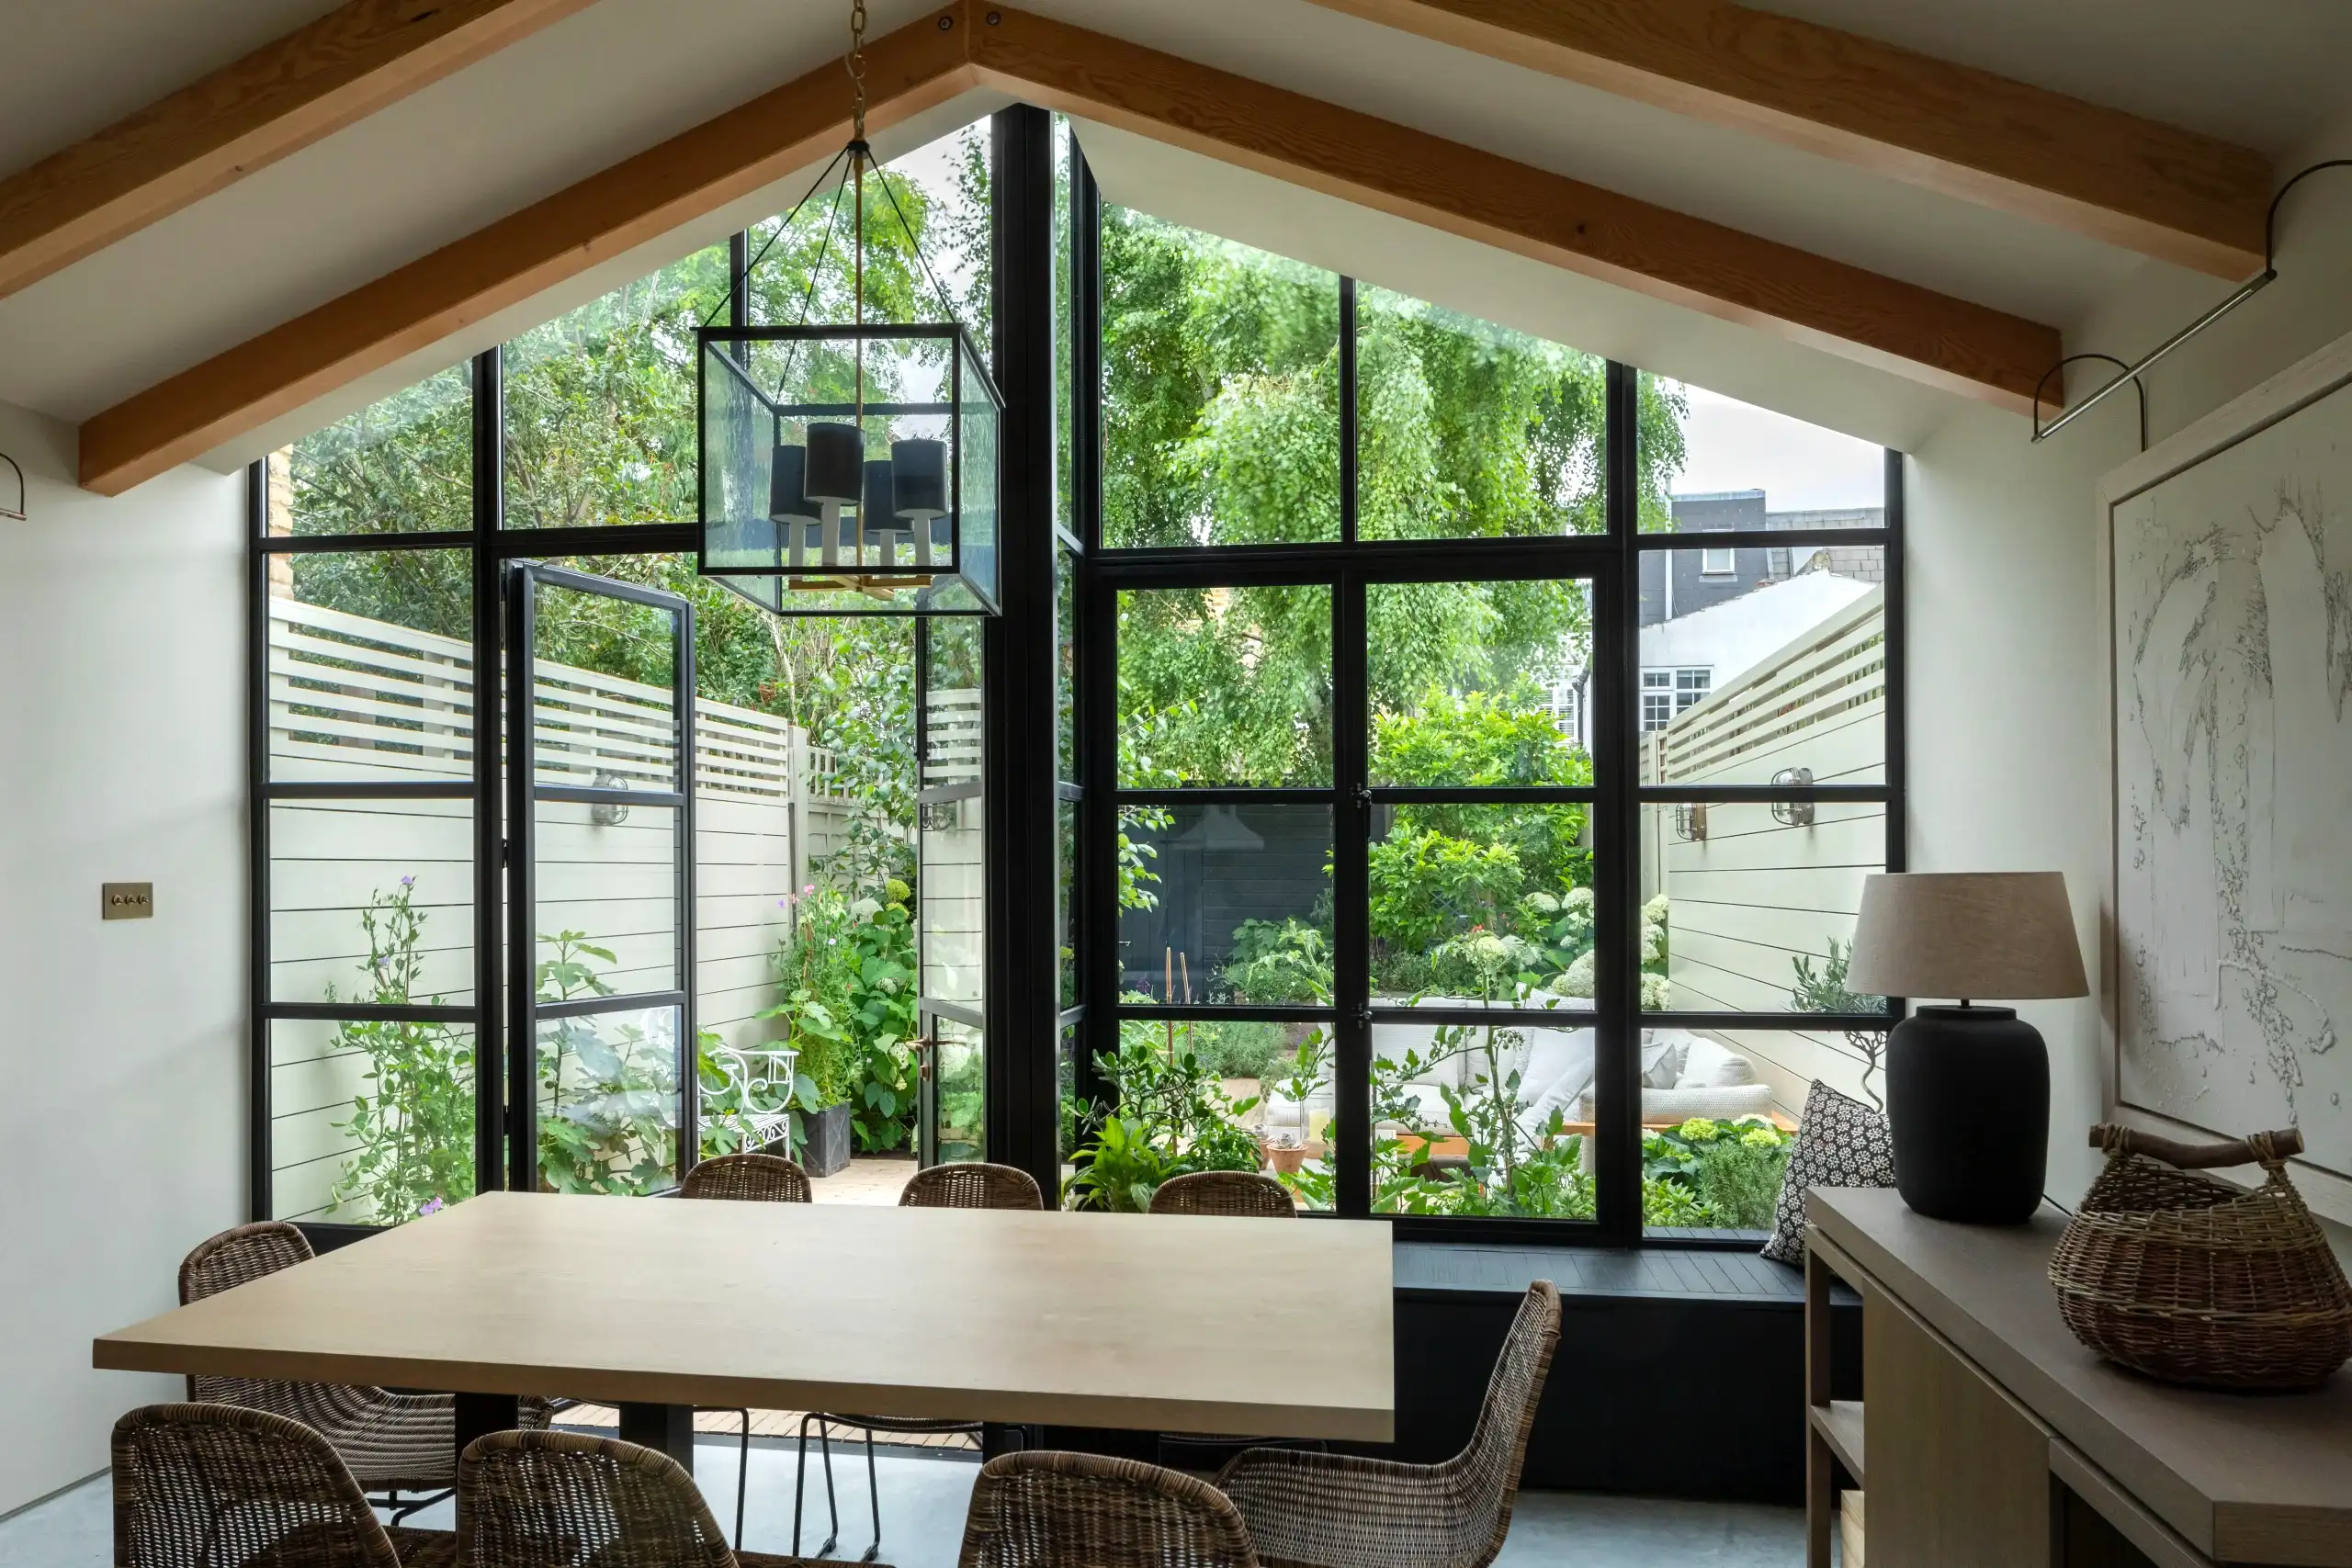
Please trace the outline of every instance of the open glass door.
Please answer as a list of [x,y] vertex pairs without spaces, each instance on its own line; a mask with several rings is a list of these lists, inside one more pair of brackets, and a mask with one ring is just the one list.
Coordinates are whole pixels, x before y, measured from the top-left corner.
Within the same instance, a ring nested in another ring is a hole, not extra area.
[[986,881],[981,621],[958,617],[919,620],[917,642],[918,809],[919,1000],[923,1059],[919,1100],[918,1157],[922,1165],[985,1157],[984,982]]
[[693,612],[677,595],[529,561],[508,568],[508,1183],[516,1190],[647,1194],[675,1186],[686,1157],[680,1129],[695,1126],[693,986]]

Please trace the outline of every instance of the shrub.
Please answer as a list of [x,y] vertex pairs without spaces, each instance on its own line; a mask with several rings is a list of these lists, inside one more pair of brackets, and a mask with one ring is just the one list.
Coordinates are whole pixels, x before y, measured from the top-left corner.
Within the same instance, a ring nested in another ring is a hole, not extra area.
[[1122,1025],[1122,1043],[1116,1056],[1097,1056],[1097,1071],[1115,1088],[1116,1102],[1109,1108],[1090,1108],[1077,1130],[1084,1136],[1072,1159],[1077,1171],[1069,1187],[1074,1207],[1130,1212],[1145,1211],[1159,1185],[1176,1174],[1208,1169],[1255,1170],[1261,1164],[1256,1135],[1239,1122],[1259,1103],[1254,1097],[1235,1100],[1226,1094],[1213,1067],[1202,1060],[1184,1033],[1164,1051],[1158,1028],[1147,1021]]
[[[1644,1179],[1677,1188],[1703,1212],[1703,1218],[1651,1223],[1708,1225],[1742,1229],[1762,1229],[1770,1226],[1792,1139],[1764,1119],[1750,1117],[1731,1123],[1696,1117],[1672,1129],[1647,1134],[1644,1140]],[[1660,1200],[1679,1204],[1681,1198]]]
[[1369,856],[1370,928],[1372,936],[1393,950],[1426,951],[1471,925],[1505,928],[1505,916],[1521,897],[1524,879],[1517,852],[1506,843],[1480,844],[1431,830],[1389,837],[1371,846]]
[[1295,919],[1274,921],[1249,919],[1234,931],[1232,945],[1222,971],[1222,985],[1235,1001],[1310,1004],[1331,1001],[1333,976],[1331,942],[1328,932]]

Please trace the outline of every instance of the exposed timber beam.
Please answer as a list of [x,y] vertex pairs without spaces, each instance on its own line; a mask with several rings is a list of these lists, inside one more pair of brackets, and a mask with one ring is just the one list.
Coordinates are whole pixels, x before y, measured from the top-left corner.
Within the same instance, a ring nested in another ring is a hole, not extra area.
[[2272,180],[2263,155],[2225,141],[1792,17],[1715,0],[1315,0],[1332,9],[1684,114],[1749,130],[1914,185],[2026,217],[2217,276],[2240,279],[2263,265],[2264,219]]
[[[80,483],[97,493],[113,495],[627,251],[741,198],[838,150],[850,135],[848,92],[840,62],[831,59],[798,79],[682,133],[223,353],[90,418],[80,429]],[[866,46],[870,130],[883,130],[972,88],[961,6],[925,17]]]
[[583,8],[591,0],[350,0],[326,15],[0,182],[0,299]]
[[[1105,123],[2022,412],[2060,349],[2059,333],[2047,326],[1529,166],[1375,118],[1073,27],[976,0],[960,0],[868,47],[869,124],[885,128],[983,86]],[[816,162],[847,139],[847,103],[837,62],[807,74],[96,414],[81,429],[81,483],[98,493],[117,493]]]
[[2039,323],[1535,168],[1374,117],[1044,17],[991,6],[972,41],[981,79],[1038,104],[1141,134],[1317,190],[2021,412],[2029,408],[2036,382],[2062,353],[2058,332]]

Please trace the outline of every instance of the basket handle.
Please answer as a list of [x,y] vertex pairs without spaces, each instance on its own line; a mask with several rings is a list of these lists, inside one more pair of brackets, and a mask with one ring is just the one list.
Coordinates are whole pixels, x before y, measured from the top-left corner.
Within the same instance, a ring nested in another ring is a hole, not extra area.
[[2302,1152],[2304,1145],[2299,1130],[2290,1128],[2256,1134],[2243,1139],[2207,1144],[2188,1144],[2110,1123],[2101,1123],[2090,1128],[2089,1144],[2112,1156],[2138,1153],[2155,1157],[2182,1169],[2220,1168],[2256,1163],[2270,1166]]

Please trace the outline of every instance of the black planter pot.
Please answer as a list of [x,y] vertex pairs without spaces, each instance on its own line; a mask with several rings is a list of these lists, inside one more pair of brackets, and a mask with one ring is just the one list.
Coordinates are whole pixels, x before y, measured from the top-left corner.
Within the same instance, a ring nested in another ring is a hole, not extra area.
[[802,1111],[799,1115],[804,1142],[799,1162],[810,1177],[826,1177],[839,1172],[850,1163],[852,1149],[851,1107],[844,1101],[813,1112]]
[[2007,1007],[1923,1007],[1892,1030],[1887,1047],[1886,1102],[1898,1190],[1910,1209],[1933,1218],[1983,1224],[2023,1224],[2039,1210],[2045,1182],[2050,1087],[2047,1054],[2041,1035]]

